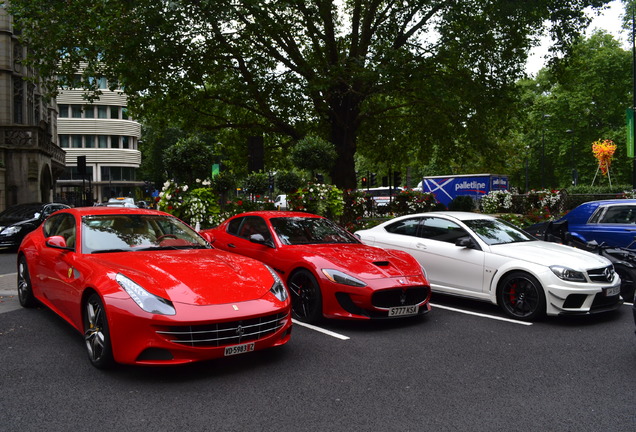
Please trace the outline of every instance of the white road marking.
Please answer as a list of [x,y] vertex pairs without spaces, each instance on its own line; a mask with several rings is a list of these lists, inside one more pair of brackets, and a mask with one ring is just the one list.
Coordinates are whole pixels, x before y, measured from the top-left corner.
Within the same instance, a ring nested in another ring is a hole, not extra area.
[[531,326],[532,323],[495,316],[473,312],[468,311],[440,305],[431,303],[431,306],[437,308],[444,309],[452,311],[471,315],[488,318],[490,319],[503,321],[522,325]]
[[345,340],[351,339],[350,338],[350,337],[339,334],[319,327],[292,319],[292,321],[294,325],[299,325],[320,332],[338,339]]

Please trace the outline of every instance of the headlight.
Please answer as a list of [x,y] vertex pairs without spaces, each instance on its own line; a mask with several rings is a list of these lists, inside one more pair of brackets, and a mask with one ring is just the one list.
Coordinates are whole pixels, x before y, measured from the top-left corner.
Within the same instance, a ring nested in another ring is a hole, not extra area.
[[587,282],[585,275],[581,272],[562,266],[550,266],[550,268],[555,275],[561,279],[568,281],[579,282]]
[[176,312],[171,301],[162,298],[150,293],[129,278],[121,274],[116,274],[116,280],[120,285],[138,305],[143,310],[150,313],[165,315],[175,315]]
[[277,273],[273,269],[266,265],[267,269],[269,270],[272,275],[274,279],[274,283],[270,289],[270,291],[275,297],[281,301],[285,301],[288,297],[288,292]]
[[427,273],[424,267],[420,265],[422,272],[425,278],[428,280]]
[[10,226],[1,231],[1,234],[5,236],[11,236],[19,232],[22,228],[21,226]]
[[323,274],[330,280],[333,282],[350,286],[363,287],[367,285],[367,284],[363,282],[358,279],[344,273],[340,271],[332,269],[322,269]]

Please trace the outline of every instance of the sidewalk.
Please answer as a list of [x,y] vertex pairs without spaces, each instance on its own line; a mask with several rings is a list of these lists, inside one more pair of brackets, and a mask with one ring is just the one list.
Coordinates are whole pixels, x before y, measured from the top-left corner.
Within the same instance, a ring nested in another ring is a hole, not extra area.
[[16,273],[11,273],[9,274],[0,275],[0,313],[8,312],[14,310],[21,309],[17,295],[17,277]]

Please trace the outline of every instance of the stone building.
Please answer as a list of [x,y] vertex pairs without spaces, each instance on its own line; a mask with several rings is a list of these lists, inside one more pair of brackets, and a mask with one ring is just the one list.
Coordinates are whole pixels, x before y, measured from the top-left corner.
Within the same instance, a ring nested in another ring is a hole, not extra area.
[[19,43],[13,25],[12,18],[3,6],[0,6],[0,212],[13,204],[29,202],[48,202],[53,201],[57,178],[63,173],[65,165],[65,153],[57,143],[57,110],[55,100],[48,100],[35,82],[27,79],[35,76],[34,71],[20,64],[26,53],[26,48]]

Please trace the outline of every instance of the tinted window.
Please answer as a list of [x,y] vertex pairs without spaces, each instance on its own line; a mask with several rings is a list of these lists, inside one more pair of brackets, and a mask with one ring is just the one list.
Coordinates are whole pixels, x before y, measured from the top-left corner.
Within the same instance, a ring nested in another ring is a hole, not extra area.
[[387,225],[385,228],[386,231],[395,234],[399,234],[411,236],[417,236],[417,229],[421,218],[411,218],[409,219],[401,220],[397,222]]
[[258,234],[262,235],[265,240],[271,240],[271,235],[265,221],[261,217],[251,216],[243,218],[243,222],[240,227],[238,235],[243,238],[249,239],[250,236],[254,234]]
[[619,206],[614,206],[608,207],[606,211],[603,213],[598,222],[600,223],[617,224],[636,224],[636,206],[625,206],[621,205]]
[[357,239],[334,223],[327,219],[321,218],[290,217],[284,218],[272,218],[270,221],[281,242],[286,245],[311,244],[342,243],[360,243]]
[[477,219],[464,221],[465,224],[470,228],[485,242],[490,245],[513,243],[517,242],[534,241],[536,239],[519,229],[500,220]]
[[454,244],[458,238],[469,235],[468,232],[454,222],[445,219],[433,217],[422,218],[422,222],[420,225],[419,237],[426,238],[433,240],[447,242]]

